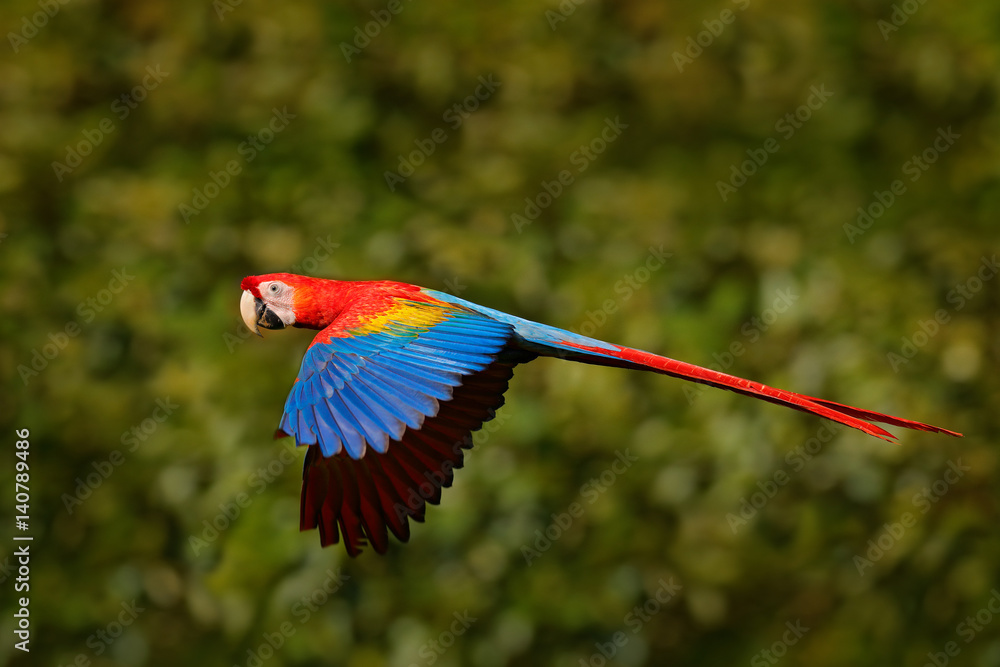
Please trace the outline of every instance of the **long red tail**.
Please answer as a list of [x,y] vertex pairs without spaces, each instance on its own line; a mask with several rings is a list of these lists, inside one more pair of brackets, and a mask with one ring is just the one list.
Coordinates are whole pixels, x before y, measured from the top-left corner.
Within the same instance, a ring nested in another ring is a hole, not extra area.
[[[896,440],[894,435],[870,422],[878,422],[906,428],[962,437],[960,433],[943,428],[775,388],[756,382],[695,365],[646,352],[616,345],[611,349],[603,347],[591,347],[566,341],[562,343],[564,350],[560,350],[558,356],[587,363],[652,371],[728,390],[824,417],[888,441]],[[565,352],[566,347],[580,352]]]

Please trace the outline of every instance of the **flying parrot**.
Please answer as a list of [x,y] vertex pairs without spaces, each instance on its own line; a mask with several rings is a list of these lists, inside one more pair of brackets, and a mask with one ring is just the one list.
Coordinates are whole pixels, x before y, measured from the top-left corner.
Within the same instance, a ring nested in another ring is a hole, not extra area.
[[246,277],[242,282],[241,316],[251,331],[297,327],[320,330],[306,351],[274,437],[294,437],[296,445],[306,445],[300,505],[300,530],[318,529],[323,547],[343,541],[349,555],[357,556],[368,543],[379,553],[387,551],[390,532],[403,543],[409,539],[409,519],[423,522],[427,503],[439,504],[442,488],[450,486],[455,469],[463,466],[463,450],[472,447],[471,434],[496,415],[516,365],[542,356],[600,365],[656,372],[728,390],[824,417],[890,442],[895,436],[871,422],[956,436],[958,432],[787,391],[651,353],[601,341],[483,307],[447,293],[393,281],[339,281],[282,273]]

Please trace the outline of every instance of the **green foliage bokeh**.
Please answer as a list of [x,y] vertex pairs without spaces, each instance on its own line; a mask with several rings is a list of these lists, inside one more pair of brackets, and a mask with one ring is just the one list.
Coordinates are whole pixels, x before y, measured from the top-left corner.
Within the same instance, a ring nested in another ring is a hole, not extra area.
[[[998,325],[1000,5],[988,2],[665,2],[661,0],[512,2],[485,6],[456,2],[128,2],[7,0],[0,8],[0,294],[3,535],[14,530],[14,429],[31,429],[31,654],[15,650],[13,542],[4,536],[0,664],[176,665],[604,665],[922,665],[937,653],[956,665],[1000,665],[1000,618],[983,614],[1000,584],[997,483]],[[895,446],[793,411],[659,376],[545,360],[518,368],[503,409],[409,543],[353,560],[297,529],[301,452],[270,438],[311,332],[249,337],[237,313],[241,277],[274,271],[414,282],[519,315],[797,391],[963,431],[964,440],[906,431]],[[681,589],[662,605],[655,597],[671,581]]]

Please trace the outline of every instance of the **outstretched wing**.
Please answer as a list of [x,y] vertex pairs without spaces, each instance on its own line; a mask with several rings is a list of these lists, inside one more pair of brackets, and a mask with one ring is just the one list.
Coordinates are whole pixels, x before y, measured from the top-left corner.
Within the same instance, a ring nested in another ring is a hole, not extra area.
[[511,357],[503,351],[512,335],[511,326],[459,305],[411,298],[393,298],[382,304],[367,304],[343,315],[333,324],[319,333],[305,354],[276,436],[292,435],[298,444],[309,445],[304,473],[301,513],[301,529],[320,527],[323,546],[337,542],[342,531],[349,554],[356,555],[367,538],[380,553],[387,547],[387,527],[404,542],[408,536],[407,516],[422,520],[425,502],[438,502],[441,487],[450,485],[452,468],[461,466],[463,447],[471,446],[470,432],[492,417],[502,398],[514,362],[491,369],[500,356]]
[[451,485],[455,469],[463,467],[465,450],[472,446],[472,433],[493,418],[501,405],[515,364],[525,359],[514,353],[505,353],[484,370],[463,377],[463,384],[455,388],[451,400],[441,402],[437,415],[427,417],[420,428],[407,428],[400,440],[391,442],[387,453],[370,451],[362,458],[356,459],[340,454],[327,458],[315,447],[309,447],[306,455],[301,495],[300,530],[319,528],[322,546],[338,543],[342,534],[348,554],[355,557],[368,541],[379,554],[388,549],[388,531],[405,543],[410,535],[408,519],[424,522],[426,504],[439,504],[442,489]]
[[347,313],[318,334],[304,356],[298,376],[287,399],[279,431],[295,438],[297,444],[318,445],[324,456],[332,456],[344,451],[353,459],[362,459],[368,447],[385,454],[391,441],[400,439],[406,428],[419,428],[426,417],[437,414],[440,401],[448,401],[464,376],[485,369],[503,349],[511,335],[512,327],[460,306],[395,298],[387,308],[361,314]]

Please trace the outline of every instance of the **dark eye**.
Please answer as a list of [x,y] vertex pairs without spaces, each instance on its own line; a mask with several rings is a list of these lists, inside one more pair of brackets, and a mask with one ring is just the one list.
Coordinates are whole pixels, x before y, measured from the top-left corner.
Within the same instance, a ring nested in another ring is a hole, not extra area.
[[277,284],[273,283],[268,288],[271,293],[276,293],[279,291],[279,287]]

